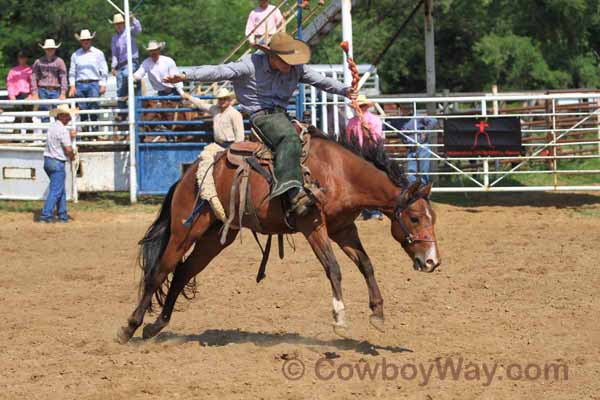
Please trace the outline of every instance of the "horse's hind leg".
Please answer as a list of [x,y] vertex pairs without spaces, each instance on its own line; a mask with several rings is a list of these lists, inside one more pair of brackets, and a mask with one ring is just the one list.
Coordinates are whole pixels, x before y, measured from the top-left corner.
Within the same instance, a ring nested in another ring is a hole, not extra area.
[[148,339],[157,335],[170,321],[173,310],[177,299],[179,295],[190,280],[204,269],[221,251],[232,243],[237,235],[238,230],[230,230],[224,244],[220,244],[219,228],[223,225],[219,224],[214,226],[203,236],[196,241],[195,248],[183,264],[178,265],[176,269],[161,313],[154,322],[145,326],[143,330],[143,338]]
[[128,341],[143,322],[144,316],[151,304],[152,297],[164,282],[169,273],[173,272],[195,239],[203,235],[210,227],[214,221],[214,217],[210,211],[200,214],[195,222],[191,231],[182,227],[172,231],[167,246],[158,263],[158,265],[149,276],[145,277],[142,288],[142,293],[138,305],[127,321],[127,325],[120,328],[117,334],[116,340],[123,345]]
[[347,256],[357,265],[367,284],[369,297],[369,306],[372,312],[370,319],[371,324],[378,330],[383,331],[384,327],[383,299],[375,277],[372,264],[368,256],[361,243],[356,226],[353,224],[348,228],[331,235],[333,240],[337,243]]

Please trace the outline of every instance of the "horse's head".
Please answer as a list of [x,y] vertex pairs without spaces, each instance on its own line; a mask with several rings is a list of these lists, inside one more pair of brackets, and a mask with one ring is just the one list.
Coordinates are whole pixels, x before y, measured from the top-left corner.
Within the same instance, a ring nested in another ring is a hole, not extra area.
[[439,266],[441,262],[434,229],[436,217],[429,200],[431,184],[421,187],[418,181],[406,188],[400,196],[393,216],[391,229],[393,237],[399,242],[413,261],[414,270],[425,272],[432,272]]

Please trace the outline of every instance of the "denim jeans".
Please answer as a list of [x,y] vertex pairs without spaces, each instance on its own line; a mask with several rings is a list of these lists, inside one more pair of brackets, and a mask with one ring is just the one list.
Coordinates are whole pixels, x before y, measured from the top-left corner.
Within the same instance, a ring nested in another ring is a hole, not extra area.
[[[49,89],[41,87],[38,89],[38,93],[39,99],[58,99],[60,95],[60,89]],[[48,111],[56,107],[55,105],[48,105],[42,104],[44,105],[39,105],[39,111]],[[41,122],[49,122],[49,117],[43,117]]]
[[[86,83],[80,82],[76,82],[76,97],[83,98],[95,98],[100,96],[100,86],[98,81]],[[82,102],[78,104],[80,109],[83,110],[99,109],[99,102]],[[98,116],[97,114],[81,114],[81,120],[84,121],[88,120],[95,121],[97,120]]]
[[408,173],[414,173],[418,172],[425,175],[408,175],[408,181],[412,183],[416,182],[419,177],[423,185],[429,183],[430,179],[429,175],[426,175],[430,169],[430,160],[425,160],[421,158],[431,158],[431,154],[428,152],[429,147],[426,143],[423,147],[419,147],[414,150],[410,150],[407,155],[407,158],[409,158],[407,165]]
[[65,161],[63,161],[48,157],[44,157],[44,170],[50,179],[49,190],[41,215],[41,219],[46,220],[51,220],[54,215],[54,211],[57,207],[58,218],[62,220],[68,220],[67,209],[67,203],[65,185],[66,172],[65,167]]
[[[126,64],[118,68],[116,77],[117,89],[117,97],[124,97],[128,95],[128,65]],[[118,108],[123,108],[121,109],[127,108],[127,103],[124,101],[118,101]],[[134,73],[138,68],[139,64],[135,59],[132,63],[132,68]]]
[[375,210],[366,209],[362,210],[361,215],[365,221],[373,218],[379,218],[383,217],[383,215],[379,210]]

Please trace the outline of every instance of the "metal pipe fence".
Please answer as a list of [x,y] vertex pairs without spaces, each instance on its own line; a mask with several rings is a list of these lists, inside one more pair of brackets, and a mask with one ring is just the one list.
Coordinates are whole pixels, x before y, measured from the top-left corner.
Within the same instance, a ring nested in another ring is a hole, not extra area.
[[[591,91],[553,94],[493,94],[481,96],[405,97],[375,97],[371,98],[383,121],[386,148],[393,158],[404,164],[409,176],[426,176],[436,182],[434,190],[446,192],[499,191],[600,190],[600,93]],[[517,156],[469,156],[453,157],[445,154],[443,140],[443,126],[446,120],[467,117],[477,118],[496,117],[517,117],[521,120],[524,154]],[[338,123],[331,124],[332,114],[336,120],[344,119],[344,103],[314,88],[306,90],[305,101],[309,121],[325,132],[334,135],[345,134]],[[434,117],[438,122],[434,128],[421,130],[405,129],[402,125],[412,119],[422,119]],[[432,162],[429,171],[407,169],[409,163],[418,165],[424,161]],[[427,116],[428,105],[436,110],[435,114]],[[416,136],[425,134],[427,139],[420,143]]]

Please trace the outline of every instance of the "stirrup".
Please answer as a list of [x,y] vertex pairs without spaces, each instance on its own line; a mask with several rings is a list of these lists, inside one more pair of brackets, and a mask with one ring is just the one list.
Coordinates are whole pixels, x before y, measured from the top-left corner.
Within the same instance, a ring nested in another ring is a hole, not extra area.
[[290,200],[291,206],[291,211],[298,216],[303,216],[307,214],[312,206],[316,203],[314,201],[305,191],[300,191]]

